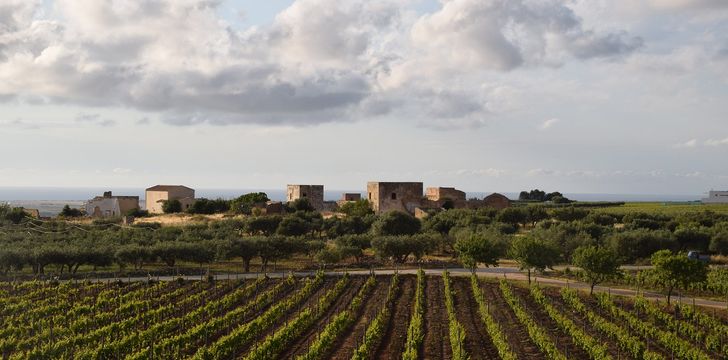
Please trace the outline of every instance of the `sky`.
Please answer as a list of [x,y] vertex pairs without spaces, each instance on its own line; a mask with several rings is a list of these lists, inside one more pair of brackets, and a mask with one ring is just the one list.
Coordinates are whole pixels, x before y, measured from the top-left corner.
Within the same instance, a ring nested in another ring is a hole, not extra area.
[[535,188],[572,193],[657,194],[702,194],[711,189],[728,189],[728,0],[383,0],[0,0],[0,186],[107,187],[134,188],[166,183],[220,189],[284,188],[287,183],[323,184],[330,189],[364,189],[367,181],[423,181],[426,186],[453,186],[470,192],[512,192]]

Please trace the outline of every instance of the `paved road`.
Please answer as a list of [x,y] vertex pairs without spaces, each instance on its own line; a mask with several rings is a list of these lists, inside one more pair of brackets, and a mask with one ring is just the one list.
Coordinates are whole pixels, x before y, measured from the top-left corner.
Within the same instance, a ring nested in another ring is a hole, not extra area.
[[[499,267],[495,268],[480,268],[475,271],[479,277],[505,278],[510,280],[527,281],[527,275],[512,267]],[[555,278],[532,275],[532,281],[542,284],[588,290],[590,285],[584,283]],[[688,304],[693,304],[706,307],[724,309],[728,307],[726,302],[690,297],[680,297],[676,295],[672,301]],[[403,269],[399,270],[389,269],[381,270],[349,270],[348,273],[354,275],[367,275],[371,273],[379,275],[391,275],[396,271],[402,274],[417,274],[417,269]],[[615,288],[596,286],[594,292],[606,292],[617,295],[630,296],[636,296],[637,292],[633,289]],[[256,278],[265,275],[261,273],[241,273],[239,274],[231,274],[215,275],[216,280],[237,279],[245,279]],[[665,296],[661,294],[647,291],[639,291],[644,297],[653,300],[666,301]],[[470,270],[462,268],[448,269],[453,276],[470,276]],[[287,277],[291,272],[268,272],[267,277]],[[442,274],[442,269],[425,269],[426,275],[438,275]],[[121,278],[122,281],[146,281],[148,277],[131,277],[129,278]],[[304,271],[302,272],[293,272],[294,276],[312,276],[315,271]],[[152,277],[161,281],[172,281],[178,278],[177,276]],[[182,276],[186,280],[200,280],[205,276]],[[344,274],[343,271],[328,271],[327,274],[336,275]],[[96,281],[113,281],[116,279],[100,279]]]

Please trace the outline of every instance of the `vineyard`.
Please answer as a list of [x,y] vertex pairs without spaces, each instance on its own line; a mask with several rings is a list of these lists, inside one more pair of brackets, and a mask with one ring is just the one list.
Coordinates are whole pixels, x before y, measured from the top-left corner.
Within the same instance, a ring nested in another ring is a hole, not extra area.
[[263,278],[215,282],[193,281],[154,282],[53,283],[33,282],[0,284],[0,353],[3,359],[429,359],[708,359],[728,358],[728,321],[723,311],[699,309],[685,304],[668,306],[638,297],[630,299],[600,294],[593,296],[571,289],[562,289],[451,275],[426,276],[421,271],[418,275],[338,276],[319,274],[305,278]]

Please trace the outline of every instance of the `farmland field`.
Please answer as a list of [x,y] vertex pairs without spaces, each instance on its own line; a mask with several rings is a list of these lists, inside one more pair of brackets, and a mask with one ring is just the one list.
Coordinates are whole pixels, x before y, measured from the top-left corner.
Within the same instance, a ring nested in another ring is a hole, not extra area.
[[594,208],[594,211],[602,213],[618,214],[637,213],[662,214],[672,216],[687,213],[694,213],[706,211],[710,211],[719,214],[728,214],[728,204],[712,204],[690,203],[678,203],[642,202],[629,202],[619,206],[600,207]]
[[569,289],[529,287],[522,284],[460,276],[393,275],[367,276],[326,276],[320,273],[314,277],[275,279],[264,278],[210,283],[197,281],[60,284],[33,282],[0,284],[0,349],[3,359],[414,359],[704,359],[725,358],[728,354],[728,323],[722,311],[696,309],[682,304],[668,308],[639,298],[629,299],[602,295],[592,296]]

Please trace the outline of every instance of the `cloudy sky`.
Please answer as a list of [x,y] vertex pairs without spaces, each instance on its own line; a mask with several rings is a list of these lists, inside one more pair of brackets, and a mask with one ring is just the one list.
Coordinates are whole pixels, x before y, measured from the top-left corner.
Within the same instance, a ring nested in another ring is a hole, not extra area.
[[159,183],[181,183],[200,188],[281,188],[287,183],[321,183],[332,189],[359,189],[369,180],[421,180],[427,185],[448,185],[471,191],[515,191],[536,187],[573,193],[696,194],[728,186],[728,0],[383,0],[0,0],[0,173],[0,186],[142,187]]

